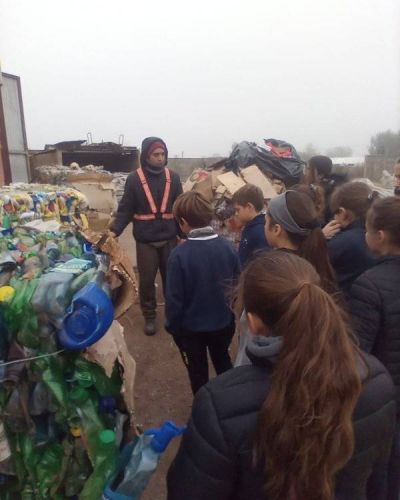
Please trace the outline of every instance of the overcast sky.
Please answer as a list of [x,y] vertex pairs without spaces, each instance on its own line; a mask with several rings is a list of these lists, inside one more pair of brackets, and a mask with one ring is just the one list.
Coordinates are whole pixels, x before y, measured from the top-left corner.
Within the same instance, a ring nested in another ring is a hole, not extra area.
[[233,142],[244,140],[261,141],[264,136],[290,141],[300,150],[312,142],[321,153],[331,146],[350,145],[358,155],[366,152],[371,134],[388,129],[400,129],[400,0],[246,0],[159,1],[45,0],[0,0],[0,51],[2,71],[19,75],[21,79],[29,148],[36,148],[62,140],[83,139],[91,131],[94,141],[118,141],[119,134],[125,134],[125,145],[138,145],[146,135],[160,135],[167,142],[171,155],[200,156],[228,153]]

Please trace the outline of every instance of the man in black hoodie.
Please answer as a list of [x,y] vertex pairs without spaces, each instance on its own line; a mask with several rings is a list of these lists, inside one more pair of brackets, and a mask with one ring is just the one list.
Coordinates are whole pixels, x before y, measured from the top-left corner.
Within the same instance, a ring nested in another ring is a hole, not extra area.
[[168,160],[168,152],[165,142],[157,137],[147,137],[142,144],[140,160],[141,167],[133,172],[128,176],[116,216],[111,225],[110,229],[116,236],[120,235],[129,223],[133,221],[133,234],[136,241],[137,263],[139,275],[139,287],[140,303],[145,322],[144,331],[146,335],[153,335],[157,332],[155,324],[157,303],[154,282],[159,269],[165,291],[166,267],[168,258],[177,241],[178,227],[172,213],[172,207],[175,200],[182,192],[182,187],[179,175],[166,167]]

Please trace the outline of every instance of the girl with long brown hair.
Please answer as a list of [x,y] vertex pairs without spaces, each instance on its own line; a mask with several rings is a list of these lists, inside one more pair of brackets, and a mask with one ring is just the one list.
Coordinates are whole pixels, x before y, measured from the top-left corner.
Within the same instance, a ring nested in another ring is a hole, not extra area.
[[292,253],[272,251],[261,255],[249,264],[242,275],[239,292],[244,304],[253,337],[247,348],[252,364],[233,369],[204,386],[196,395],[188,428],[168,475],[168,500],[339,500],[382,500],[386,494],[384,477],[395,424],[394,386],[382,365],[374,358],[367,355],[363,358],[353,342],[343,313],[332,298],[321,286],[319,275],[311,264]]
[[322,232],[315,205],[308,194],[290,190],[278,196],[270,201],[266,218],[265,232],[268,242],[272,248],[289,250],[306,259],[314,266],[320,276],[322,285],[330,294],[337,291],[335,274],[329,260],[326,240]]
[[350,182],[336,189],[333,193],[330,202],[330,207],[335,219],[341,225],[341,231],[332,238],[328,243],[329,256],[337,277],[338,283],[342,291],[347,293],[355,279],[362,273],[374,265],[376,261],[368,248],[365,238],[365,224],[367,212],[374,200],[378,197],[378,193],[372,190],[366,183],[360,182]]
[[[308,260],[316,269],[320,276],[323,288],[339,300],[335,274],[329,260],[326,240],[322,232],[315,202],[309,195],[301,191],[290,190],[276,197],[269,202],[265,223],[265,236],[271,248],[292,252]],[[243,305],[237,299],[236,304],[236,314],[240,317],[239,328],[239,346],[234,366],[239,366],[249,362],[246,352],[246,348],[249,337],[248,327],[246,319],[242,312]]]

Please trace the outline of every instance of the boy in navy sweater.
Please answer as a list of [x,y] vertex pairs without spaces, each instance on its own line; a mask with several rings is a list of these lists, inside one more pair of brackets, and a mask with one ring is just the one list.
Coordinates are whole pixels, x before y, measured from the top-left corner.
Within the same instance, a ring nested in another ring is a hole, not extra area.
[[227,293],[232,287],[240,271],[239,259],[233,246],[225,239],[217,235],[210,225],[213,214],[212,205],[198,192],[188,192],[178,197],[173,207],[173,212],[181,229],[187,236],[187,240],[171,252],[167,269],[166,304],[166,329],[172,336],[181,353],[183,361],[188,371],[193,394],[208,381],[208,372],[207,349],[218,375],[233,367],[228,351],[235,329],[234,316],[230,308]]
[[247,184],[238,190],[231,199],[235,209],[235,216],[239,223],[244,226],[239,247],[239,257],[242,269],[257,250],[270,249],[266,239],[264,226],[265,226],[264,200],[262,191],[259,187],[251,184]]

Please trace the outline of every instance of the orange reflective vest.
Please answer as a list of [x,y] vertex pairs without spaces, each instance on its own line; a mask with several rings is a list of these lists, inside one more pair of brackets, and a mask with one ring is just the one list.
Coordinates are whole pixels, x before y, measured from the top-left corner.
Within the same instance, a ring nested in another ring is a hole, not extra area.
[[140,180],[150,208],[151,213],[147,214],[134,214],[134,220],[149,221],[157,219],[157,213],[161,214],[162,219],[170,220],[174,218],[173,213],[166,213],[171,187],[171,176],[170,171],[167,167],[165,170],[166,182],[160,210],[158,212],[153,196],[151,192],[146,178],[142,168],[138,168],[137,173]]

